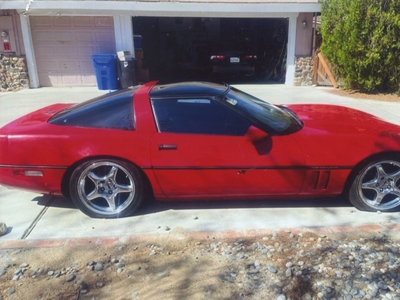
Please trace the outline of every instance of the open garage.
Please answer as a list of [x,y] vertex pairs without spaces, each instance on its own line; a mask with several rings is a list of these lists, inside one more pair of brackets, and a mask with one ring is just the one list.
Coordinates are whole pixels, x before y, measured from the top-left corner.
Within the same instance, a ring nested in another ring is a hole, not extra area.
[[35,1],[26,5],[21,1],[7,1],[0,11],[0,17],[12,21],[2,25],[5,36],[10,36],[11,41],[6,37],[3,50],[0,42],[0,54],[25,59],[27,68],[22,73],[28,73],[27,79],[31,88],[37,88],[41,86],[61,86],[92,85],[96,84],[90,55],[100,53],[116,53],[122,51],[132,53],[137,60],[138,81],[143,82],[154,79],[166,81],[191,80],[225,81],[229,83],[283,83],[289,85],[312,85],[312,74],[313,56],[315,48],[313,16],[321,10],[321,4],[316,0],[299,0],[295,2],[289,2],[285,0],[233,2],[219,1],[211,2],[193,1],[156,2],[152,1]]
[[135,44],[136,56],[139,60],[139,72],[147,69],[150,80],[174,81],[181,80],[198,80],[253,83],[284,83],[285,79],[288,33],[288,18],[209,18],[187,17],[132,17],[133,33],[137,38]]

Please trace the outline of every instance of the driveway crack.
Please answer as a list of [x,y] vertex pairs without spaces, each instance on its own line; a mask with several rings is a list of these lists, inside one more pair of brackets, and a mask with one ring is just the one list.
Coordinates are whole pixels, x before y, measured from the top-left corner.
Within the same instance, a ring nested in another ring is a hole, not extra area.
[[47,202],[45,206],[36,217],[30,225],[24,232],[20,239],[23,240],[25,240],[33,230],[42,217],[43,216],[54,201],[56,197],[55,196],[51,196],[49,200]]

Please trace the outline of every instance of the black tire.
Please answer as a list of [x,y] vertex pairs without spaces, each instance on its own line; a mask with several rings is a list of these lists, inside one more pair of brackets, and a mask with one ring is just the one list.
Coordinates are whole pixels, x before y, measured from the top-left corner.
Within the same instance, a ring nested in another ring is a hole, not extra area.
[[384,212],[397,211],[400,205],[400,158],[395,157],[384,159],[378,159],[368,163],[358,172],[353,181],[349,191],[349,198],[351,203],[358,209],[364,211],[380,211]]
[[94,218],[119,218],[131,215],[139,208],[143,201],[144,196],[143,187],[143,179],[139,170],[131,164],[121,161],[113,159],[97,159],[89,161],[83,163],[74,170],[71,176],[69,184],[69,188],[71,199],[80,210],[87,215]]

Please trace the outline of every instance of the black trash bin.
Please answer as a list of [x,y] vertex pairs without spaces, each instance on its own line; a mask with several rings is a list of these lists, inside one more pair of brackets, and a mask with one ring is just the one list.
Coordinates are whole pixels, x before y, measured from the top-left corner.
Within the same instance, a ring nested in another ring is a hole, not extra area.
[[94,66],[96,75],[96,79],[99,90],[115,90],[118,88],[117,83],[117,56],[114,54],[93,54],[91,58]]
[[119,82],[120,88],[126,88],[128,87],[137,85],[136,74],[136,59],[131,58],[125,60],[119,61]]

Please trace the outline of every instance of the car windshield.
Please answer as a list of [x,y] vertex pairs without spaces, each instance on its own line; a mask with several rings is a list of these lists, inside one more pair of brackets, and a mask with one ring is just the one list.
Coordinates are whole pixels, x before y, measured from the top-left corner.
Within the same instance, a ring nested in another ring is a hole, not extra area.
[[226,103],[229,103],[236,110],[250,118],[254,121],[263,129],[273,134],[287,134],[295,132],[302,128],[302,122],[295,114],[295,113],[286,108],[282,108],[268,103],[260,99],[253,96],[231,86],[230,92],[226,94],[224,99]]

